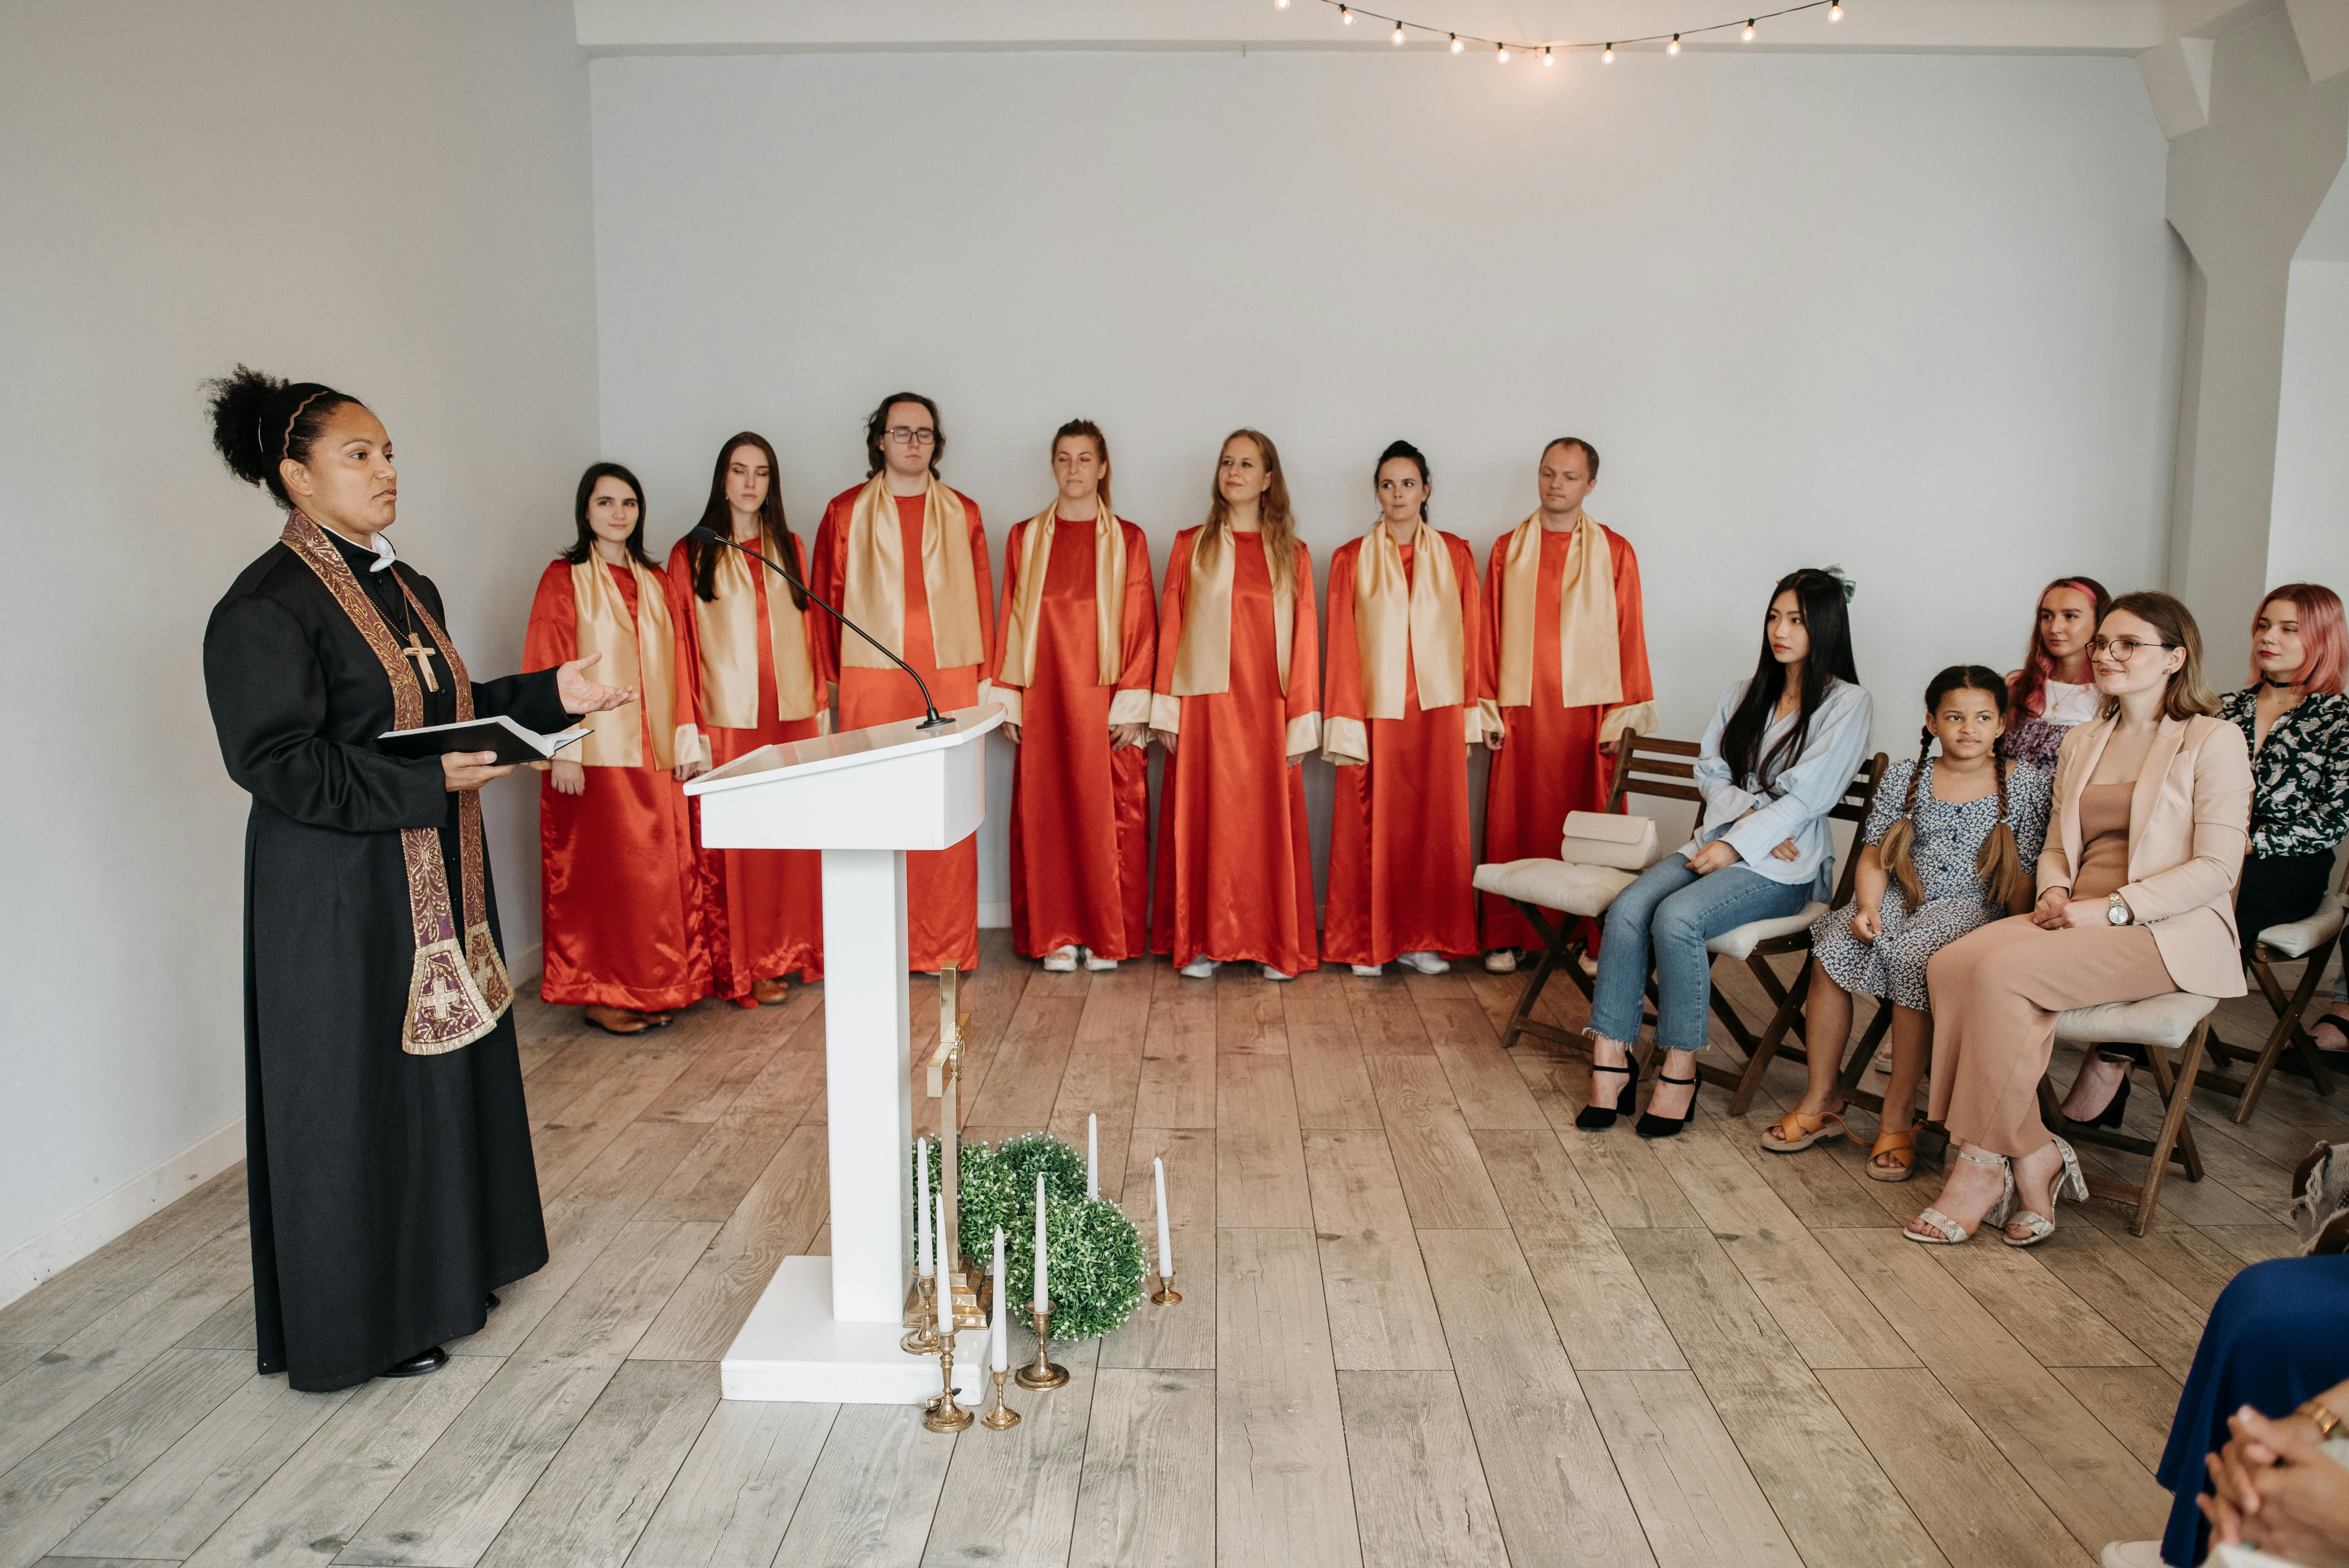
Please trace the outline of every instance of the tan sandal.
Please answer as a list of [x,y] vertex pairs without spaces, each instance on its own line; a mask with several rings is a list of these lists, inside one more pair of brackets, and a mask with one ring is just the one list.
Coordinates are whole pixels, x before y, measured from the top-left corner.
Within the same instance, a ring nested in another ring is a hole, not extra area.
[[[1870,1180],[1885,1182],[1901,1182],[1910,1179],[1915,1171],[1918,1133],[1913,1127],[1907,1130],[1880,1131],[1870,1149],[1865,1171]],[[1891,1156],[1897,1163],[1891,1168],[1880,1166],[1876,1161],[1882,1156]]]
[[[1765,1129],[1759,1140],[1762,1147],[1774,1152],[1794,1152],[1807,1149],[1826,1139],[1849,1135],[1849,1130],[1839,1112],[1829,1111],[1813,1115],[1794,1110]],[[1828,1123],[1834,1123],[1834,1130],[1828,1130]]]

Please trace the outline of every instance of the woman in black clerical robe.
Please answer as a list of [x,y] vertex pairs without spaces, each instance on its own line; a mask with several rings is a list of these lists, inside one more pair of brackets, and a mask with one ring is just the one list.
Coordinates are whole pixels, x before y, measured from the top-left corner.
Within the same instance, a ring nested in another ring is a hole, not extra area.
[[212,387],[215,444],[237,477],[264,487],[288,511],[282,537],[244,571],[212,612],[203,646],[207,696],[229,774],[253,796],[245,848],[244,965],[248,1171],[259,1370],[287,1373],[294,1388],[329,1391],[380,1375],[419,1376],[446,1362],[440,1342],[479,1330],[498,1286],[534,1272],[548,1258],[510,1003],[481,830],[480,786],[511,771],[471,751],[412,761],[377,748],[379,733],[502,713],[542,732],[635,699],[634,691],[595,685],[574,664],[481,684],[470,683],[432,583],[393,557],[382,531],[394,521],[397,486],[388,436],[363,404],[316,383],[285,385],[243,368]]

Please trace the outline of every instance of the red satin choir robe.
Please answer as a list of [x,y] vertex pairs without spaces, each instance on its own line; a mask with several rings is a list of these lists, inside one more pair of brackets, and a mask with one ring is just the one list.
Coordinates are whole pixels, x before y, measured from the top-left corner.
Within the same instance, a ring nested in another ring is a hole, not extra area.
[[[1557,856],[1568,811],[1601,810],[1612,780],[1612,759],[1599,752],[1603,719],[1611,712],[1653,701],[1638,563],[1631,544],[1601,525],[1611,552],[1622,692],[1618,704],[1566,707],[1561,701],[1560,610],[1562,580],[1573,533],[1544,531],[1532,659],[1533,703],[1502,709],[1506,741],[1490,761],[1485,808],[1484,862]],[[1540,947],[1537,934],[1505,898],[1481,894],[1481,939],[1484,949]],[[1509,535],[1504,532],[1488,556],[1484,601],[1492,655],[1496,661],[1501,644],[1502,587]]]
[[[1453,957],[1479,953],[1473,875],[1475,860],[1468,796],[1468,717],[1492,693],[1490,659],[1472,548],[1455,535],[1438,533],[1451,553],[1459,590],[1464,645],[1463,704],[1423,709],[1416,667],[1406,656],[1404,716],[1398,719],[1367,718],[1355,623],[1357,563],[1364,542],[1351,540],[1332,553],[1327,586],[1329,618],[1324,727],[1344,717],[1364,725],[1370,744],[1367,764],[1337,766],[1321,958],[1332,964],[1383,965],[1405,952],[1431,951]],[[1407,576],[1415,571],[1414,546],[1399,546]]]
[[[541,824],[543,965],[540,995],[549,1003],[667,1012],[688,1006],[712,990],[688,801],[670,770],[657,767],[646,703],[634,706],[643,733],[640,767],[588,767],[584,794],[564,795],[548,777],[542,785]],[[571,563],[559,557],[544,570],[530,612],[523,659],[524,667],[544,669],[578,657],[577,612]],[[638,630],[645,634],[636,577],[626,567],[605,564]],[[677,723],[693,722],[692,692],[681,667],[678,678]]]
[[[709,849],[702,847],[696,802],[694,842],[704,882],[714,994],[750,1007],[755,982],[799,973],[803,982],[822,979],[823,962],[821,853],[812,850]],[[822,716],[787,722],[781,718],[769,617],[770,590],[788,594],[789,587],[753,562],[757,597],[758,725],[753,728],[719,727],[700,719],[715,769],[768,745],[812,738],[822,733]],[[697,715],[700,715],[701,645],[693,607],[692,573],[687,541],[679,540],[667,559],[672,615],[679,638],[678,663],[695,686]],[[811,604],[809,621],[823,614]]]
[[[976,835],[943,851],[908,851],[906,866],[909,967],[928,973],[951,963],[967,974],[978,965],[977,843]],[[921,550],[926,496],[895,497],[902,533],[905,646],[893,650],[923,676],[941,713],[977,704],[982,665],[936,668]],[[825,615],[812,632],[817,679],[839,684],[839,727],[845,731],[923,716],[925,710],[917,686],[900,670],[843,666],[840,624]],[[844,604],[851,511],[864,485],[844,490],[828,504],[816,536],[809,582],[812,592],[836,604]],[[993,647],[993,598],[983,520],[977,503],[957,490],[967,514],[982,647]],[[876,635],[885,639],[885,629],[867,626]]]
[[1126,693],[1140,694],[1133,723],[1144,723],[1155,664],[1155,610],[1147,540],[1141,529],[1121,519],[1125,571],[1120,674],[1115,687],[1100,686],[1095,551],[1091,522],[1062,520],[1056,526],[1046,568],[1031,682],[1022,689],[1001,676],[1008,629],[1030,521],[1014,525],[1007,544],[1004,602],[996,624],[994,693],[1021,727],[1009,826],[1011,928],[1016,953],[1038,958],[1073,944],[1112,961],[1138,957],[1148,950],[1149,879],[1147,745],[1111,749],[1112,703]]
[[1229,688],[1219,694],[1174,697],[1173,691],[1194,546],[1201,528],[1180,532],[1170,554],[1162,600],[1154,692],[1156,704],[1179,704],[1177,746],[1162,772],[1152,947],[1182,966],[1199,957],[1263,963],[1290,975],[1318,967],[1314,892],[1301,768],[1287,759],[1319,745],[1319,648],[1309,553],[1300,541],[1294,547],[1295,601],[1291,660],[1285,696],[1277,662],[1272,585],[1259,533],[1235,533]]

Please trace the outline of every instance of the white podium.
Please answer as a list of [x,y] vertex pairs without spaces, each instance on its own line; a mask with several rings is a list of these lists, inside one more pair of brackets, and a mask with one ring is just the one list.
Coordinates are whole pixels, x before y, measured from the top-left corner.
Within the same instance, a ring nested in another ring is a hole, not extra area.
[[[899,1348],[912,1267],[912,1122],[905,851],[945,850],[972,834],[985,819],[985,735],[1001,723],[1004,710],[992,704],[954,711],[951,727],[924,731],[915,719],[764,748],[684,786],[700,802],[702,842],[710,848],[821,850],[824,924],[825,1052],[832,1256],[788,1256],[779,1266],[720,1364],[724,1398],[919,1404],[939,1390],[938,1361]],[[957,1338],[956,1386],[975,1397],[984,1375],[983,1333],[969,1329]]]

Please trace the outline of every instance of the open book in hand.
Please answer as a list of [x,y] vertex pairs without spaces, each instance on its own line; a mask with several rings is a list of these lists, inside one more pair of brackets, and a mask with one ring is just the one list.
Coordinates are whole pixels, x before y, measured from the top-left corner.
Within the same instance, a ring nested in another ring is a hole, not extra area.
[[501,714],[468,721],[384,732],[377,738],[381,749],[397,756],[418,759],[429,758],[452,752],[472,753],[493,752],[498,765],[550,760],[559,749],[581,740],[590,733],[589,726],[582,724],[552,735],[540,734]]

